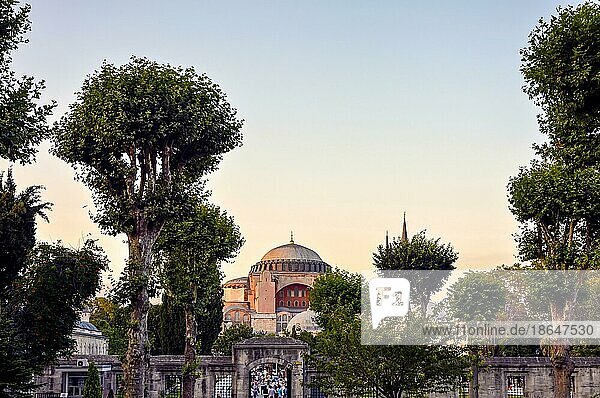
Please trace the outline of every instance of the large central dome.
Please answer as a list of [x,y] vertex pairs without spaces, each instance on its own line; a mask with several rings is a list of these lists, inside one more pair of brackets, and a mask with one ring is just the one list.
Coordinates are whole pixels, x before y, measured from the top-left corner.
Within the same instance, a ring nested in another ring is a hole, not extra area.
[[304,246],[293,243],[289,243],[275,248],[270,250],[262,257],[261,261],[270,260],[305,260],[322,261],[319,255],[314,251]]
[[329,267],[316,252],[311,249],[293,242],[293,239],[290,243],[279,246],[268,251],[257,264],[251,267],[251,272],[271,271],[278,272],[296,272],[323,273],[327,271]]

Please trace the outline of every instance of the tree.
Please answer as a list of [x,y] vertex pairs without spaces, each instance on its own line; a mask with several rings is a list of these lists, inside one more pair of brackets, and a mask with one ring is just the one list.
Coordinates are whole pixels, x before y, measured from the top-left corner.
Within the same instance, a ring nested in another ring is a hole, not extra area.
[[29,187],[19,194],[10,168],[5,181],[3,174],[0,172],[0,242],[4,243],[0,247],[0,300],[7,301],[12,282],[16,279],[26,263],[27,257],[35,244],[36,219],[38,215],[47,221],[45,211],[50,210],[50,203],[41,202],[40,192],[42,188],[38,186]]
[[117,355],[122,359],[126,352],[128,343],[127,337],[128,325],[131,312],[129,307],[120,305],[116,300],[110,298],[98,297],[91,302],[92,313],[90,317],[90,322],[99,328],[102,334],[108,338],[108,355]]
[[528,46],[521,50],[522,60],[521,71],[525,80],[524,92],[543,110],[538,117],[541,132],[547,135],[549,140],[546,144],[536,146],[540,155],[558,159],[577,167],[596,166],[600,159],[600,142],[596,136],[600,125],[600,27],[600,6],[597,2],[587,1],[577,6],[558,7],[556,14],[548,20],[540,19],[537,25],[529,35]]
[[30,187],[18,193],[10,171],[6,180],[0,177],[0,254],[2,269],[0,283],[0,397],[27,395],[32,387],[32,376],[61,356],[70,352],[74,343],[70,337],[77,318],[77,313],[99,288],[101,271],[106,268],[107,261],[101,249],[92,241],[86,241],[80,249],[65,248],[59,244],[35,244],[35,223],[37,214],[43,216],[49,205],[40,201],[39,187]]
[[362,281],[360,275],[336,270],[317,278],[311,292],[311,308],[318,313],[317,323],[324,329],[311,340],[311,352],[307,359],[310,365],[315,367],[321,376],[312,383],[327,394],[359,396],[371,392],[374,387],[384,396],[390,398],[398,398],[405,394],[421,394],[450,390],[465,371],[467,364],[458,349],[454,347],[416,346],[373,346],[361,344],[361,322],[359,317],[361,305],[360,292]]
[[205,75],[198,75],[193,68],[186,69],[159,64],[143,58],[135,58],[119,68],[107,63],[86,79],[68,113],[56,124],[53,132],[54,154],[74,166],[78,172],[78,178],[92,190],[97,213],[93,219],[109,234],[123,233],[127,236],[129,255],[124,286],[131,304],[131,320],[129,324],[129,345],[124,365],[126,398],[143,398],[146,393],[149,359],[147,321],[151,280],[155,254],[154,246],[166,221],[184,212],[185,199],[191,195],[199,195],[203,177],[216,168],[224,153],[240,145],[242,121],[236,118],[236,111],[228,104],[222,90]]
[[[450,316],[454,319],[459,319],[463,321],[492,321],[498,319],[505,309],[508,293],[505,288],[504,281],[493,274],[486,272],[469,272],[450,287],[446,301]],[[469,383],[469,398],[479,398],[479,370],[484,358],[491,355],[493,347],[469,345],[466,349],[471,367],[471,377]]]
[[163,293],[161,303],[151,307],[149,314],[149,330],[152,353],[155,355],[183,355],[185,347],[185,343],[186,327],[184,309],[182,305],[177,305],[171,296]]
[[[511,210],[521,225],[521,232],[517,238],[520,258],[531,263],[534,268],[556,270],[597,268],[599,264],[600,201],[597,193],[600,167],[600,143],[598,136],[600,124],[600,5],[594,2],[586,2],[580,5],[561,8],[548,20],[541,19],[529,36],[528,46],[521,51],[522,61],[521,70],[525,79],[524,92],[542,109],[538,119],[541,132],[548,136],[547,143],[534,146],[541,160],[534,160],[529,168],[522,168],[517,176],[509,181],[509,198]],[[570,378],[573,368],[570,345],[557,343],[549,346],[554,378],[554,397],[565,398],[570,395]],[[550,304],[554,320],[568,319],[573,306],[573,299],[577,293],[577,288],[568,299]]]
[[44,85],[43,81],[36,82],[32,77],[25,76],[19,79],[11,69],[12,58],[11,54],[19,45],[27,42],[24,34],[30,30],[30,21],[28,17],[30,10],[29,4],[18,8],[19,1],[15,0],[0,0],[0,91],[2,95],[0,99],[0,158],[27,163],[32,162],[36,152],[35,148],[48,134],[47,118],[55,104],[43,105],[38,105]]
[[440,244],[440,238],[432,239],[425,236],[424,230],[409,239],[405,237],[392,240],[391,244],[385,246],[379,245],[376,253],[373,254],[374,264],[376,268],[383,271],[398,270],[437,271],[448,271],[439,273],[434,272],[423,274],[426,280],[417,280],[421,275],[416,273],[412,275],[411,285],[418,294],[417,301],[421,308],[421,315],[425,316],[430,298],[433,293],[441,288],[449,275],[449,271],[453,270],[458,256],[450,244]]
[[102,388],[100,384],[100,375],[98,369],[95,365],[94,362],[90,362],[88,367],[87,374],[84,384],[83,394],[83,398],[102,398]]
[[216,340],[213,346],[213,352],[223,355],[231,355],[233,345],[249,338],[256,336],[249,325],[242,324],[238,324],[230,327],[226,327]]
[[[235,256],[244,242],[238,228],[233,219],[214,205],[195,203],[190,212],[167,223],[158,243],[163,260],[161,278],[166,294],[171,296],[175,304],[183,307],[185,322],[185,339],[183,385],[183,398],[192,398],[194,393],[196,360],[199,345],[204,347],[204,352],[209,352],[211,347],[219,332],[222,319],[222,296],[220,262],[229,260]],[[204,341],[199,341],[198,325],[203,326]]]

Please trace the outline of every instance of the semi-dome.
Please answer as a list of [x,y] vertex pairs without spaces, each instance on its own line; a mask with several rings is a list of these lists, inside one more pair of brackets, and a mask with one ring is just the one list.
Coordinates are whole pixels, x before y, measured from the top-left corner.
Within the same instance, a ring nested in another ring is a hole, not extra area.
[[321,257],[314,251],[304,246],[293,243],[289,243],[275,248],[270,250],[262,257],[261,261],[270,260],[305,260],[322,261]]
[[296,331],[304,331],[308,332],[315,333],[321,330],[316,321],[317,313],[310,309],[299,313],[292,318],[289,322],[286,329],[288,333],[292,333],[296,328]]

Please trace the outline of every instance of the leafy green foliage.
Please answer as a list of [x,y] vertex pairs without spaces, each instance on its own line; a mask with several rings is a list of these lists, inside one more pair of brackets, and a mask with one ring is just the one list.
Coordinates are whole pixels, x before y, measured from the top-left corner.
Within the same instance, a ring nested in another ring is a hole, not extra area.
[[237,254],[244,241],[234,220],[215,205],[196,203],[189,213],[171,221],[166,224],[157,245],[163,260],[161,276],[162,285],[167,295],[172,298],[174,303],[193,312],[195,340],[202,353],[209,353],[213,343],[221,330],[222,314],[222,299],[223,291],[221,285],[222,276],[219,267],[221,262],[230,260]]
[[28,350],[24,353],[33,363],[47,364],[52,363],[61,354],[67,353],[72,347],[71,333],[78,316],[77,312],[83,309],[84,303],[95,294],[100,287],[100,275],[107,265],[106,257],[100,248],[92,241],[86,241],[81,249],[66,248],[56,244],[38,244],[30,255],[30,263],[18,283],[18,289],[13,297],[22,305],[14,309],[15,325],[20,332],[26,331]]
[[87,372],[87,376],[84,383],[83,398],[102,398],[102,388],[100,382],[100,375],[98,369],[93,362],[90,362]]
[[[410,239],[395,238],[388,246],[379,245],[376,253],[373,254],[374,264],[376,268],[383,271],[390,270],[416,270],[439,271],[449,271],[455,269],[455,265],[458,255],[450,244],[442,244],[439,238],[434,239],[425,237],[425,231],[421,231]],[[449,276],[449,272],[441,272],[439,273],[427,273],[423,279],[419,279],[420,275],[416,274],[411,275],[411,283],[414,293],[414,299],[421,308],[421,315],[425,316],[431,295],[441,288]]]
[[370,392],[375,385],[385,397],[394,398],[406,394],[424,394],[428,392],[449,390],[465,372],[467,364],[460,350],[454,347],[404,346],[370,346],[361,344],[360,300],[362,279],[359,275],[336,270],[328,274],[318,277],[311,291],[311,308],[319,314],[317,321],[323,330],[314,337],[304,339],[310,344],[311,352],[307,358],[309,365],[314,367],[321,376],[312,383],[327,394],[359,396]]
[[18,79],[10,68],[12,61],[11,53],[21,44],[28,42],[23,35],[30,30],[30,22],[28,18],[31,6],[27,5],[17,7],[19,2],[15,0],[0,0],[0,91],[2,95],[0,99],[0,157],[13,161],[19,161],[23,163],[29,163],[33,161],[36,151],[35,147],[49,134],[46,119],[55,104],[39,105],[42,90],[45,88],[43,81],[36,82],[32,77],[25,76]]
[[[548,20],[541,19],[529,36],[528,46],[522,50],[522,71],[526,83],[524,90],[542,111],[538,118],[540,129],[549,138],[544,144],[535,146],[541,161],[534,161],[529,168],[524,168],[509,182],[509,198],[511,210],[521,224],[521,232],[517,237],[520,257],[534,268],[555,270],[599,268],[600,264],[600,242],[598,238],[600,222],[600,201],[598,195],[600,156],[600,141],[598,137],[600,120],[600,4],[589,1],[579,5],[561,8]],[[570,358],[571,347],[556,344],[549,347],[554,377],[554,397],[565,398],[569,396],[570,376],[574,366]],[[554,318],[564,319],[574,303],[578,288],[570,291],[571,298],[550,304]]]
[[112,299],[103,297],[97,297],[91,302],[92,313],[90,317],[90,322],[96,326],[108,340],[108,351],[109,355],[116,355],[123,357],[127,349],[128,341],[127,333],[129,320],[131,313],[130,308],[121,305],[116,301]]
[[10,390],[12,395],[27,395],[31,386],[32,374],[39,371],[72,349],[73,341],[69,338],[78,317],[77,313],[99,288],[101,271],[106,268],[107,261],[101,249],[92,241],[86,241],[80,249],[65,248],[59,244],[35,244],[35,218],[49,208],[49,204],[40,202],[39,187],[30,187],[19,193],[9,171],[6,181],[0,177],[0,255],[2,271],[0,290],[0,359],[0,396],[6,396]]
[[452,318],[459,319],[465,321],[491,321],[499,319],[499,315],[503,313],[508,299],[508,292],[505,287],[503,280],[497,278],[497,274],[493,274],[485,272],[469,272],[457,281],[449,288],[447,302],[449,313]]
[[600,142],[597,137],[600,120],[600,6],[597,2],[587,1],[580,5],[561,8],[548,20],[541,19],[529,36],[528,46],[521,51],[522,59],[521,70],[525,79],[524,91],[543,110],[538,119],[541,131],[550,138],[548,143],[538,147],[539,153],[582,167],[599,164],[600,156]]
[[0,242],[3,242],[0,246],[0,298],[5,300],[12,283],[22,270],[26,261],[27,256],[35,244],[36,219],[38,215],[47,220],[44,212],[50,208],[50,204],[40,201],[40,186],[27,187],[23,192],[17,192],[11,169],[8,170],[6,181],[0,172]]
[[236,112],[226,101],[225,93],[205,75],[198,75],[193,68],[186,69],[164,65],[142,58],[135,58],[119,68],[107,63],[85,80],[75,103],[70,105],[70,110],[54,128],[54,153],[77,169],[79,178],[92,190],[98,213],[95,219],[108,233],[129,233],[135,231],[142,211],[146,223],[159,226],[171,217],[177,217],[181,210],[181,202],[206,173],[215,170],[224,153],[240,145],[242,122],[236,118]]
[[219,335],[215,342],[213,346],[213,352],[217,354],[226,355],[231,355],[233,345],[251,337],[256,337],[251,327],[247,325],[243,324],[238,324],[224,329],[222,334]]
[[354,274],[340,269],[336,269],[318,277],[310,291],[310,309],[318,313],[317,322],[321,328],[329,329],[329,322],[334,322],[334,319],[330,319],[330,315],[339,312],[346,314],[358,314],[361,310],[361,288],[363,281],[362,277],[358,274]]
[[126,395],[130,398],[144,395],[148,380],[149,354],[147,322],[149,307],[149,296],[154,293],[153,273],[155,252],[154,246],[166,221],[188,213],[189,196],[202,196],[203,179],[207,173],[215,170],[224,153],[240,145],[242,121],[237,119],[236,111],[228,104],[224,92],[205,75],[198,75],[193,68],[173,67],[134,56],[130,62],[119,67],[104,62],[99,70],[88,76],[69,111],[53,128],[54,153],[77,169],[77,178],[91,189],[97,212],[94,218],[104,232],[111,234],[125,233],[128,239],[129,257],[120,291],[125,294],[131,306],[131,320],[129,324],[129,343],[124,368]]
[[509,181],[509,199],[511,210],[521,224],[521,232],[518,236],[519,253],[521,260],[530,262],[534,268],[545,269],[588,269],[597,267],[600,263],[599,239],[600,229],[600,169],[589,167],[581,169],[572,169],[561,163],[533,162],[531,168],[523,168],[518,175]]
[[157,355],[183,355],[185,344],[185,319],[183,306],[175,304],[170,295],[163,294],[161,303],[151,307],[149,314],[149,326],[148,326],[150,338],[152,354]]

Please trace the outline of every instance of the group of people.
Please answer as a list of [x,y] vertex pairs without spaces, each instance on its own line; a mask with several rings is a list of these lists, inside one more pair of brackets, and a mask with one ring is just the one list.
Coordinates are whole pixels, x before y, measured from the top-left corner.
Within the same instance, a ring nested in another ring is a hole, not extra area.
[[251,373],[251,398],[287,398],[287,389],[285,373],[284,369],[277,371],[276,365],[267,365],[254,369]]

